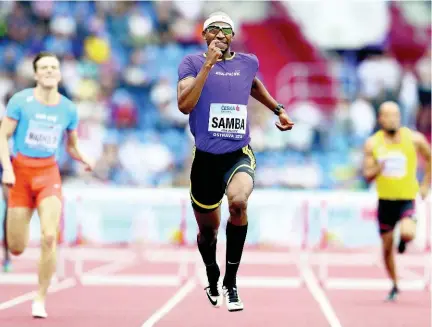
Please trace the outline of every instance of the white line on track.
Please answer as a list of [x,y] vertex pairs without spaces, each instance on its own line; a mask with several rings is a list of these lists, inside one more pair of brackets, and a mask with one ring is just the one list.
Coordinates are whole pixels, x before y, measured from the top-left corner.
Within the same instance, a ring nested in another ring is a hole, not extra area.
[[324,291],[319,284],[318,280],[311,269],[308,267],[300,267],[300,270],[304,279],[306,285],[310,292],[314,298],[318,303],[324,315],[329,323],[329,327],[342,327],[342,326],[331,304]]
[[[125,268],[132,263],[127,261],[125,262],[112,262],[99,266],[88,271],[86,274],[98,273],[101,274],[108,274],[116,272]],[[33,300],[37,293],[36,291],[28,292],[4,302],[0,303],[0,311],[10,308],[29,301]],[[51,286],[48,292],[50,293],[54,293],[71,288],[79,284],[79,282],[74,278],[68,278],[60,282]]]
[[[4,310],[13,307],[31,300],[33,300],[37,293],[36,291],[32,291],[32,292],[25,293],[19,296],[7,301],[0,303],[0,310]],[[77,283],[75,279],[73,278],[68,278],[57,284],[51,285],[53,286],[49,289],[49,293],[53,293],[57,292],[74,287]]]
[[144,322],[140,327],[152,327],[160,320],[166,315],[177,305],[196,287],[196,282],[191,278],[187,283],[180,288],[165,304]]

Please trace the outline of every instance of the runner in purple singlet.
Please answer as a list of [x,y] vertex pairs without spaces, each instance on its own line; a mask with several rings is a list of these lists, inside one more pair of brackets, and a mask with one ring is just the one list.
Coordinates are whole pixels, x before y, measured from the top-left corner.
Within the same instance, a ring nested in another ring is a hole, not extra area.
[[[190,129],[195,139],[194,156],[190,178],[191,182],[190,193],[192,204],[199,229],[197,244],[206,268],[209,285],[205,290],[209,301],[215,307],[220,307],[224,297],[228,311],[241,311],[244,307],[237,290],[236,277],[241,259],[247,232],[247,201],[253,189],[256,164],[254,155],[250,145],[250,132],[247,107],[249,96],[253,97],[275,113],[280,120],[275,124],[280,131],[291,130],[294,124],[285,112],[284,107],[273,98],[256,76],[259,68],[258,58],[252,54],[235,53],[229,49],[235,33],[235,26],[230,17],[221,11],[211,15],[204,23],[202,34],[208,45],[208,52],[189,55],[184,58],[178,69],[178,105],[181,112],[189,115]],[[226,270],[221,289],[219,284],[220,270],[216,260],[216,251],[217,235],[220,223],[220,206],[224,194],[227,195],[230,215],[226,229]]]

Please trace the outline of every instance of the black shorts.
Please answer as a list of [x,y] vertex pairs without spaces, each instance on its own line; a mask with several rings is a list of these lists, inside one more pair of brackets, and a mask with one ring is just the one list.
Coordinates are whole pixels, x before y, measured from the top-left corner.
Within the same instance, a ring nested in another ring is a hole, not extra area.
[[379,199],[378,206],[378,218],[380,234],[382,234],[393,230],[398,221],[404,218],[410,217],[414,219],[415,211],[415,200],[385,200]]
[[218,208],[221,203],[227,187],[233,176],[239,172],[246,172],[254,179],[256,164],[255,157],[251,147],[248,145],[236,151],[222,154],[213,154],[199,150],[194,147],[194,154],[190,177],[190,193],[192,205],[196,211],[203,212],[210,212]]

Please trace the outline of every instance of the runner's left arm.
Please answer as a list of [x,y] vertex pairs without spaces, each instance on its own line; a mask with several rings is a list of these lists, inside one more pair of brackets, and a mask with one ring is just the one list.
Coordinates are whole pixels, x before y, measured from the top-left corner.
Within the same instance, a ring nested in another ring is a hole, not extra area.
[[9,146],[8,142],[9,138],[13,135],[17,126],[17,120],[5,116],[2,120],[0,130],[0,158],[2,167],[4,171],[13,170],[10,156]]
[[22,98],[19,92],[10,98],[8,102],[6,107],[6,111],[1,123],[0,132],[0,158],[2,167],[4,171],[13,171],[8,141],[14,134],[18,124],[18,122],[21,118]]
[[278,102],[273,98],[264,85],[257,77],[255,77],[252,84],[251,92],[251,96],[271,110],[274,111],[278,105]]
[[79,146],[79,144],[78,135],[76,130],[68,130],[67,133],[67,151],[71,157],[75,160],[82,162],[84,164],[89,164],[90,160],[87,157],[81,150]]
[[[274,112],[278,106],[278,102],[273,98],[264,85],[257,77],[255,77],[252,84],[251,92],[251,96],[264,105],[269,109]],[[278,114],[279,118],[279,122],[274,123],[278,129],[282,131],[291,130],[294,124],[284,109],[280,109],[280,113]]]
[[79,120],[78,111],[74,103],[72,103],[69,111],[70,115],[70,120],[66,128],[67,140],[67,144],[66,149],[69,154],[73,159],[82,163],[86,166],[84,170],[91,171],[95,168],[94,167],[95,163],[82,152],[79,146],[79,140],[77,130],[79,124]]

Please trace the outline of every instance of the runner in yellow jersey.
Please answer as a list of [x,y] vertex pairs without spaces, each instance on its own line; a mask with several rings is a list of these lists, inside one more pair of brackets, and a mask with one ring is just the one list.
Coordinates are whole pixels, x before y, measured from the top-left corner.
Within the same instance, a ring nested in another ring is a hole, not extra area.
[[[400,236],[401,240],[398,249],[401,254],[405,251],[406,244],[414,239],[416,233],[415,202],[418,191],[423,199],[427,197],[431,184],[431,149],[425,137],[420,133],[405,127],[401,127],[399,106],[393,102],[385,102],[379,108],[379,122],[381,129],[369,138],[366,142],[364,148],[365,153],[363,167],[363,174],[368,181],[376,180],[376,184],[378,195],[378,214],[379,228],[383,246],[383,257],[387,271],[393,283],[393,286],[388,296],[388,300],[395,300],[399,292],[393,252],[393,231],[396,225],[400,220]],[[427,163],[423,181],[419,186],[417,179],[417,152],[423,157]]]

